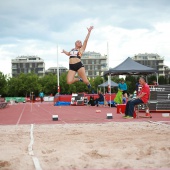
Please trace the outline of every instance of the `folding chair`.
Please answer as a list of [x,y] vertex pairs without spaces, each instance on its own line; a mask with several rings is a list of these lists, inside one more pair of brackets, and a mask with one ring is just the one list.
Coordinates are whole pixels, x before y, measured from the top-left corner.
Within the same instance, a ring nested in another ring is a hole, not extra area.
[[[149,98],[149,99],[147,103],[143,103],[136,105],[135,104],[134,111],[136,113],[136,117],[139,118],[139,117],[146,118],[152,118],[152,117],[149,110],[150,99],[150,95]],[[145,115],[141,116],[139,116],[140,110],[145,110]]]

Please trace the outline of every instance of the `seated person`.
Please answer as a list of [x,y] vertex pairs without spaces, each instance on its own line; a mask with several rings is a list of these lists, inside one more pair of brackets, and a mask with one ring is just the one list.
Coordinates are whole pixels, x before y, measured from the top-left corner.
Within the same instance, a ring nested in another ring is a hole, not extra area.
[[101,101],[99,102],[104,101],[104,97],[100,91],[99,90],[98,95],[100,97],[95,100],[96,101],[96,105],[98,108],[98,102]]
[[90,96],[90,101],[89,99],[88,105],[95,106],[95,104],[94,97]]
[[137,105],[143,103],[147,103],[149,99],[150,91],[150,89],[144,77],[140,77],[139,82],[142,87],[142,88],[136,98],[137,99],[133,99],[127,102],[125,111],[125,115],[124,118],[133,118],[134,109],[135,105]]

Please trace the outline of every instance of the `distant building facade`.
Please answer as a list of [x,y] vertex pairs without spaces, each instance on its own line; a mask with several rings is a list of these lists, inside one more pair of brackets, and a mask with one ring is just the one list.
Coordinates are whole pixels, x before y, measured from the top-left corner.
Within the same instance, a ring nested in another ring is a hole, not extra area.
[[41,77],[44,76],[45,72],[45,65],[44,60],[39,57],[35,56],[20,56],[18,57],[14,59],[13,58],[11,62],[12,66],[12,77],[14,77],[20,74],[21,73],[25,73],[25,74],[33,72],[39,76]]
[[166,68],[168,67],[164,65],[164,58],[160,56],[157,54],[150,53],[150,54],[147,53],[143,54],[139,54],[141,53],[138,54],[131,58],[135,61],[139,63],[149,67],[154,68],[157,70],[158,70],[159,77],[160,76],[168,76],[166,75],[168,72],[169,68]]
[[[50,73],[55,74],[57,74],[58,68],[58,67],[50,67],[49,69],[45,71],[45,73],[46,75]],[[60,75],[63,73],[68,71],[69,70],[65,67],[59,67],[59,76]]]
[[108,70],[107,69],[107,55],[102,56],[100,53],[94,52],[84,52],[81,58],[81,60],[85,68],[86,73],[87,77],[92,78],[94,78],[98,76],[102,76],[104,71]]

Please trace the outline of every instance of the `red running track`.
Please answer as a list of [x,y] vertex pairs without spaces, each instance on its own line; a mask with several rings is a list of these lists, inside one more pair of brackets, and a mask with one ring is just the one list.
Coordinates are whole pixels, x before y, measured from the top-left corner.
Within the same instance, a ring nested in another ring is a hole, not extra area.
[[[130,121],[134,122],[149,121],[147,120],[153,121],[157,121],[170,122],[170,118],[166,118],[162,117],[162,113],[152,113],[152,118],[125,119],[122,118],[123,115],[119,114],[116,113],[116,108],[112,108],[100,106],[101,107],[91,106],[54,106],[53,103],[47,103],[43,102],[45,103],[20,103],[12,105],[9,105],[9,107],[2,109],[0,109],[0,125],[9,125],[30,124],[56,124],[77,123],[95,123],[116,122],[130,122]],[[58,115],[59,119],[58,121],[53,121],[52,119],[52,115]],[[107,113],[112,113],[113,117],[113,119],[107,119]],[[101,113],[96,113],[96,110],[101,110]],[[144,112],[139,114],[144,115]]]

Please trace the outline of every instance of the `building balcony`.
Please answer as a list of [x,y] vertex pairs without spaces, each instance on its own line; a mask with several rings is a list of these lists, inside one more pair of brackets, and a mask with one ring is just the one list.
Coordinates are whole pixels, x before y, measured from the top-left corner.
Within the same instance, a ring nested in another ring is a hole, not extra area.
[[38,71],[38,74],[43,73],[41,74],[45,74],[45,72],[43,71]]
[[44,65],[38,65],[38,68],[44,68]]
[[162,68],[159,68],[158,71],[164,71],[166,69]]
[[159,74],[159,76],[165,76],[165,74],[161,74],[163,73]]

